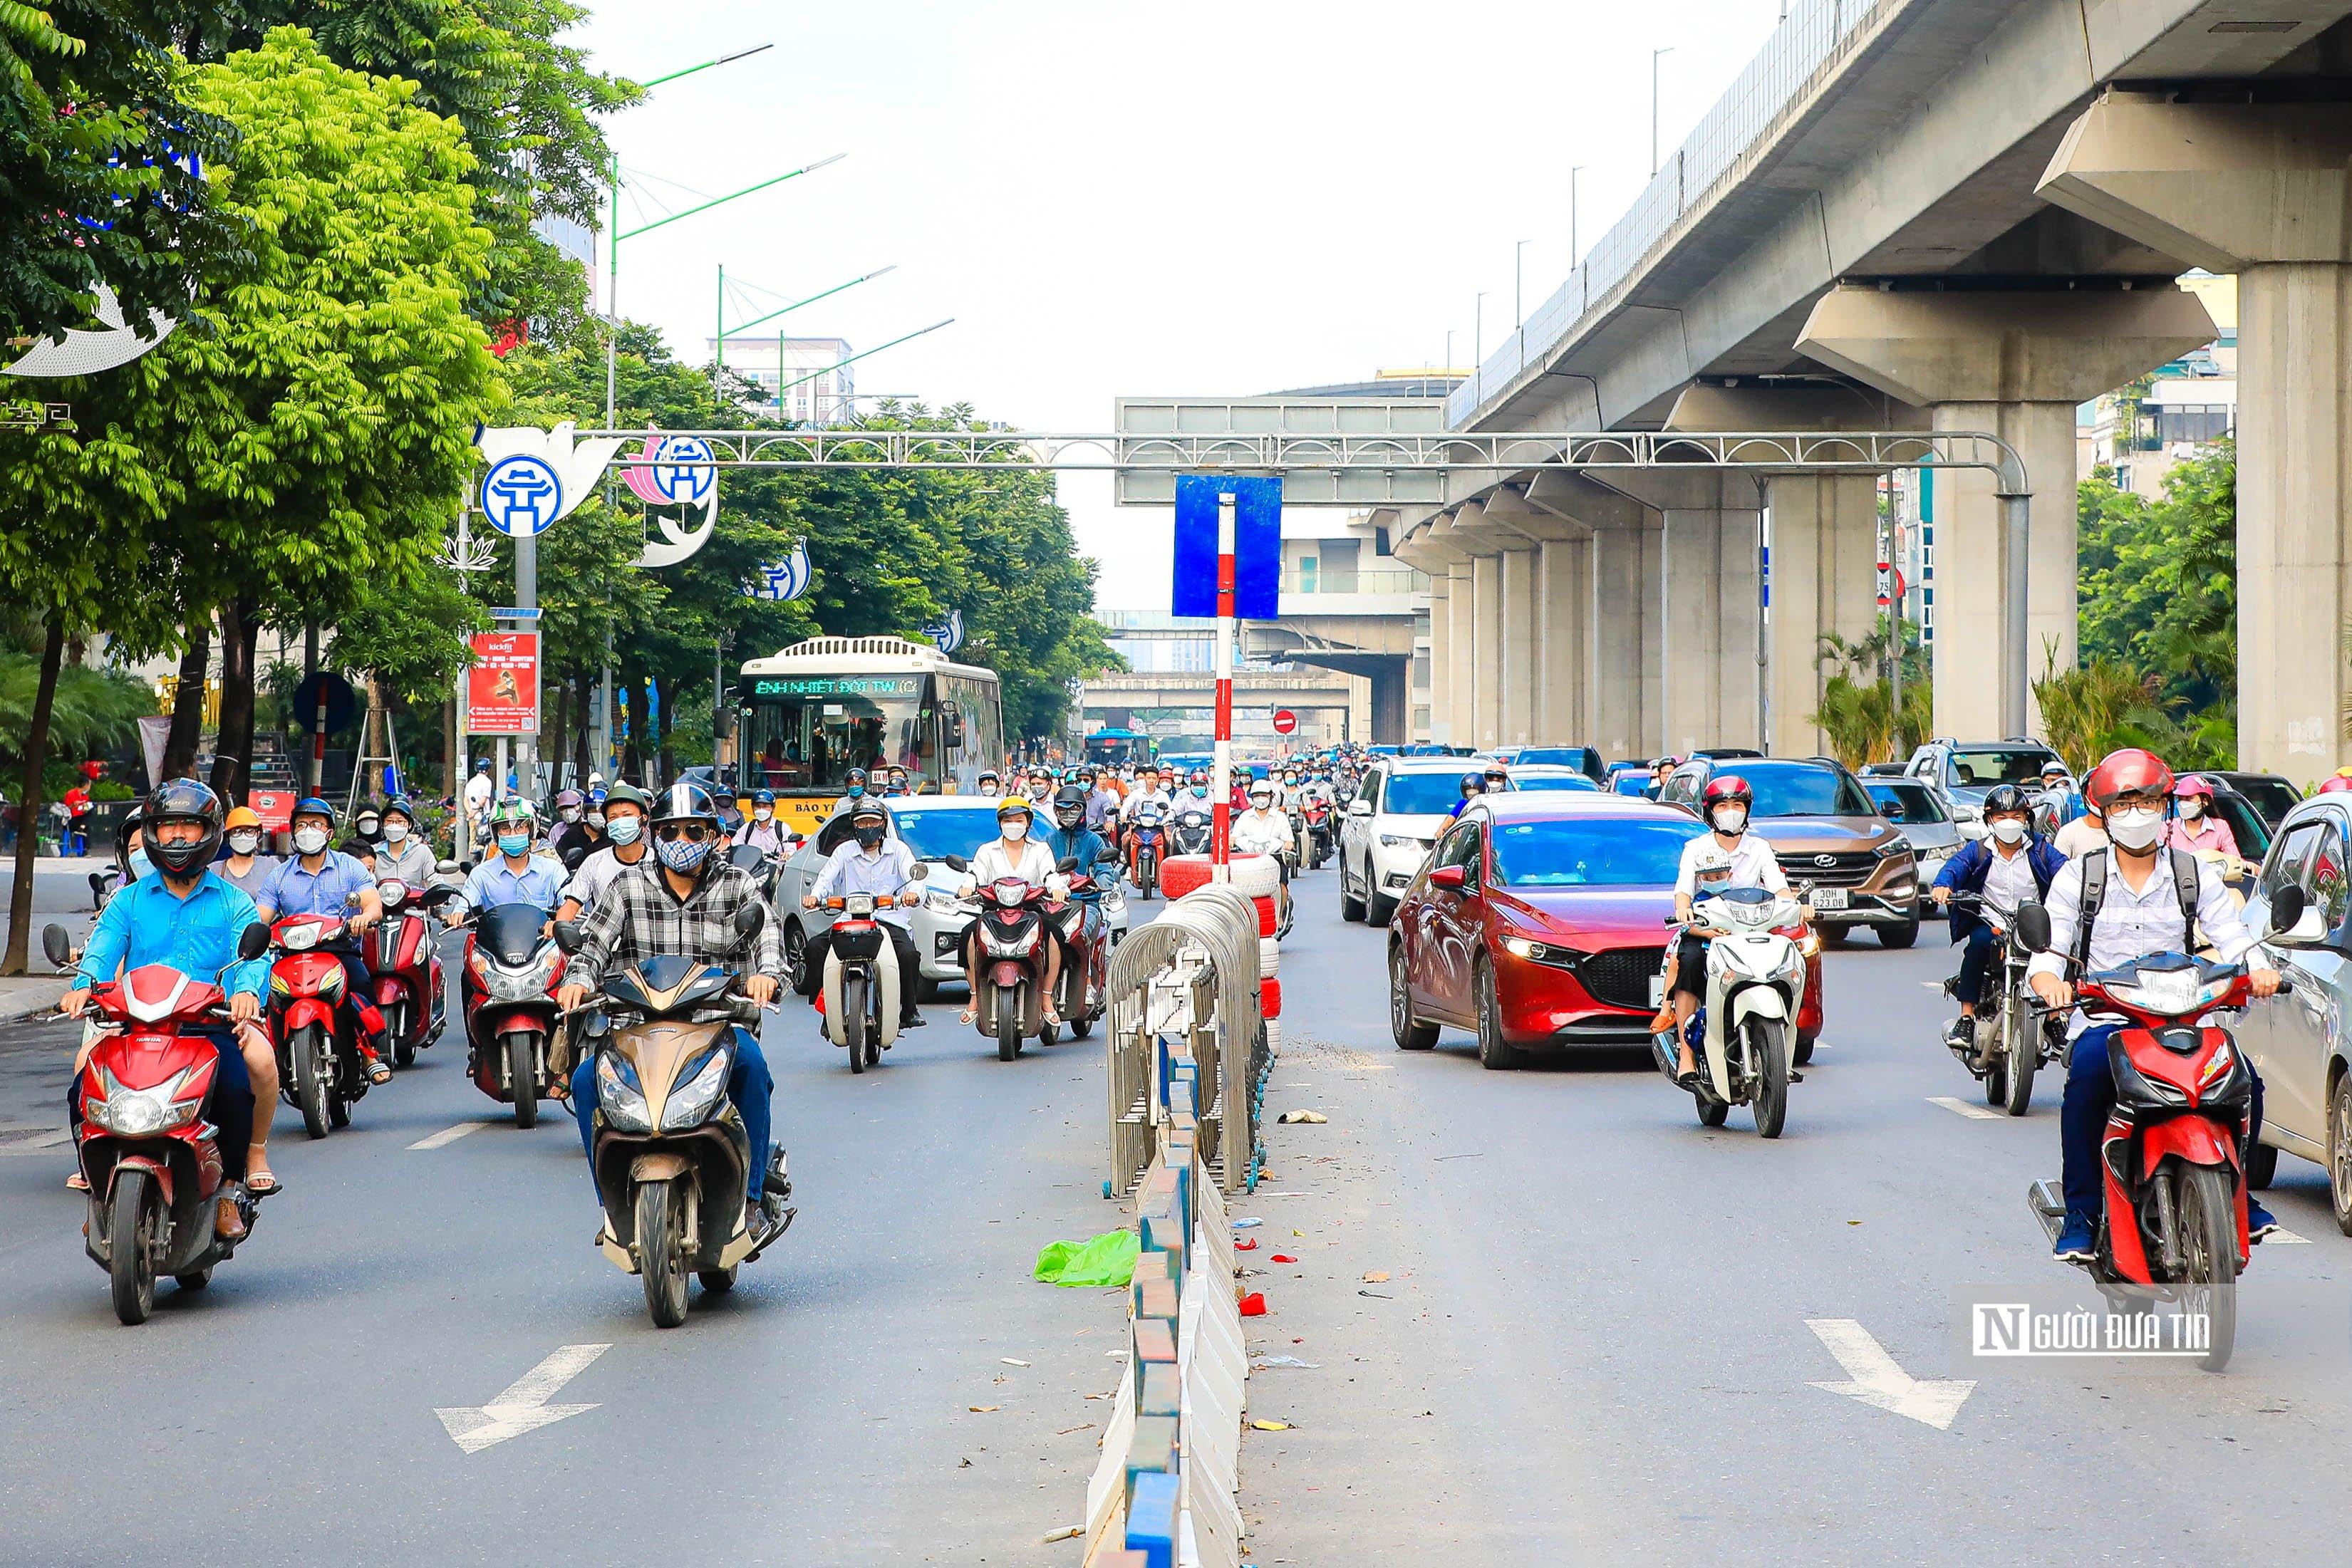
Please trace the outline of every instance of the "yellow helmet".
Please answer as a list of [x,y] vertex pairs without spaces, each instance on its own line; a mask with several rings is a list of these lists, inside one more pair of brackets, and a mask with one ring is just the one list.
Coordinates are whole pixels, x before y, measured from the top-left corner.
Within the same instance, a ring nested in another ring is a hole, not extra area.
[[233,809],[227,813],[223,831],[232,831],[242,828],[260,829],[263,825],[257,812],[248,807],[240,806]]

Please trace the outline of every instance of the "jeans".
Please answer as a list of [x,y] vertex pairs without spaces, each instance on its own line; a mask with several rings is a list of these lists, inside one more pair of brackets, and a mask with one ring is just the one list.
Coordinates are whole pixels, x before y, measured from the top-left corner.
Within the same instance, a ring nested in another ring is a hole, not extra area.
[[[2103,1209],[2104,1198],[2100,1148],[2105,1127],[2116,1103],[2114,1082],[2108,1061],[2108,1044],[2123,1025],[2099,1025],[2086,1030],[2072,1046],[2062,1107],[2063,1184],[2067,1212],[2094,1223]],[[2249,1061],[2252,1099],[2244,1147],[2257,1141],[2263,1120],[2263,1083]]]
[[[756,1202],[761,1196],[772,1152],[771,1111],[772,1076],[755,1036],[739,1025],[734,1030],[735,1056],[727,1092],[741,1117],[752,1155],[746,1197]],[[595,1186],[593,1167],[593,1117],[597,1103],[596,1051],[583,1044],[583,1058],[572,1076],[572,1100],[584,1150],[592,1163],[592,1186]]]
[[[241,1181],[247,1173],[247,1155],[255,1124],[256,1110],[249,1071],[232,1030],[193,1026],[184,1032],[209,1040],[215,1048],[218,1063],[201,1115],[219,1129],[217,1145],[226,1180]],[[81,1075],[77,1072],[68,1085],[68,1125],[78,1136],[81,1126]]]
[[1995,960],[1994,932],[1989,925],[1980,924],[1972,929],[1965,939],[1956,983],[1958,999],[1965,1004],[1977,1004],[1982,1000],[1986,973]]

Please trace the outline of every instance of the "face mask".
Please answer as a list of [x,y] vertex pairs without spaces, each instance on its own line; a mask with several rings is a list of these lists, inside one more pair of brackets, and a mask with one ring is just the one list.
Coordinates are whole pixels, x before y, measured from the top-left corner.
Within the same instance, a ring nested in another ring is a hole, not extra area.
[[2179,815],[2186,820],[2194,821],[2204,815],[2204,810],[2201,800],[2182,800],[2179,808]]
[[754,810],[754,819],[757,822],[765,823],[772,820],[773,814],[772,810],[765,808],[759,808]]
[[885,829],[877,827],[856,830],[855,836],[857,842],[863,849],[873,850],[881,846],[885,837]]
[[522,856],[530,848],[530,839],[527,833],[500,833],[497,841],[502,854],[511,857]]
[[384,824],[384,836],[387,841],[395,844],[402,842],[409,834],[409,826],[404,821],[396,821]]
[[590,811],[585,818],[587,824],[595,829],[603,830],[606,825],[607,819],[602,811]]
[[669,870],[682,873],[690,873],[699,867],[709,852],[713,841],[707,838],[698,841],[692,841],[681,839],[663,841],[658,839],[656,843],[656,853],[662,864]]
[[981,785],[979,791],[980,795],[984,798],[996,798],[1001,791],[993,782]]
[[361,819],[357,824],[356,830],[359,836],[365,838],[373,838],[378,835],[380,825],[378,821],[373,819]]
[[1016,819],[1004,821],[1001,826],[1002,836],[1008,841],[1018,841],[1025,839],[1029,825],[1027,821]]
[[582,813],[578,808],[564,808],[559,813],[561,820],[567,824],[578,822],[581,819]]
[[854,800],[862,796],[866,792],[864,784],[857,782],[852,782],[847,787],[846,792],[850,798]]
[[228,835],[228,843],[233,852],[240,855],[254,853],[257,847],[258,834],[249,831],[242,831]]
[[606,824],[608,835],[614,844],[624,846],[633,843],[638,839],[642,825],[640,821],[635,814],[616,819],[609,819]]
[[2112,841],[2127,850],[2137,851],[2147,849],[2155,843],[2161,831],[2162,814],[2154,809],[2137,809],[2111,813],[2107,820],[2106,830]]
[[2026,835],[2026,823],[2015,818],[2005,818],[1995,821],[1990,826],[1992,835],[2000,844],[2012,845],[2020,843]]
[[296,848],[304,854],[314,854],[323,850],[327,842],[328,835],[324,829],[314,827],[307,827],[295,831],[293,838]]
[[1716,831],[1727,835],[1736,836],[1743,833],[1748,814],[1744,809],[1734,807],[1721,810],[1714,813],[1711,819]]

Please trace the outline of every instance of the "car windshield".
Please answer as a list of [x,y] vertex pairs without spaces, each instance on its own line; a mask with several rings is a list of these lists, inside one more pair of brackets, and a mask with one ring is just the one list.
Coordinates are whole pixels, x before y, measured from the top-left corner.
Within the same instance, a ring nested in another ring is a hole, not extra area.
[[1811,763],[1743,763],[1738,767],[1736,775],[1746,779],[1756,794],[1752,815],[1760,818],[1811,816],[1874,816],[1875,809],[1860,786],[1833,768]]
[[2303,798],[2284,779],[2242,775],[2230,779],[2231,787],[2249,800],[2270,826],[2275,828]]
[[1589,752],[1585,747],[1528,747],[1518,752],[1515,759],[1520,765],[1558,765],[1579,768],[1585,768]]
[[1512,778],[1513,788],[1521,791],[1559,791],[1568,790],[1599,792],[1601,787],[1581,773],[1532,774],[1515,771]]
[[1966,787],[1988,787],[2004,783],[2038,785],[2044,765],[2056,759],[2055,754],[2043,747],[2002,747],[1974,750],[1956,750],[1951,754],[1952,783]]
[[1497,822],[1492,832],[1494,879],[1498,885],[1529,888],[1588,886],[1669,888],[1675,883],[1684,845],[1705,831],[1695,821],[1668,820],[1645,821],[1614,816],[1594,819]]
[[1943,823],[1950,820],[1934,792],[1917,783],[1889,783],[1869,780],[1864,782],[1864,789],[1890,821],[1909,825]]
[[1449,771],[1410,771],[1392,774],[1381,793],[1381,810],[1391,815],[1440,815],[1448,812],[1460,796],[1462,774]]
[[[897,834],[919,859],[936,860],[951,854],[969,860],[981,845],[998,837],[996,810],[986,805],[897,808],[891,813]],[[1054,827],[1040,814],[1033,812],[1032,837],[1042,838]]]

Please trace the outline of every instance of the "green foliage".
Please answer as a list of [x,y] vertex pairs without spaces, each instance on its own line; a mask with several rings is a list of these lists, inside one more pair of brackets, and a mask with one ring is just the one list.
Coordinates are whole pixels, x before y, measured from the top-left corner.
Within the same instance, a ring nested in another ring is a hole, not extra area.
[[331,666],[349,672],[373,672],[386,699],[435,706],[448,696],[467,659],[467,633],[490,630],[490,620],[446,570],[427,569],[408,584],[371,595],[338,619],[325,657]]
[[1932,692],[1925,681],[1907,684],[1904,689],[1903,711],[1897,722],[1889,682],[1882,677],[1864,684],[1843,673],[1825,682],[1822,709],[1806,719],[1823,731],[1838,761],[1856,770],[1867,764],[1906,756],[1929,735],[1932,726]]
[[2201,708],[2234,702],[2236,675],[2235,448],[2226,442],[2175,468],[2167,478],[2163,497],[2154,503],[2116,487],[2105,469],[2078,486],[2080,651],[2084,659],[2107,658],[2157,676],[2166,703]]
[[[68,664],[60,669],[51,716],[48,750],[54,755],[89,756],[106,751],[129,737],[138,717],[156,712],[155,694],[138,679],[121,672]],[[12,773],[24,765],[23,742],[30,725],[38,675],[39,653],[0,645],[0,758],[9,763]]]
[[2141,747],[2163,757],[2175,770],[2233,768],[2236,755],[2234,708],[2225,705],[2194,711],[2165,693],[2158,677],[2105,656],[2088,658],[2071,670],[2057,670],[2054,644],[2045,646],[2045,670],[2032,686],[2042,717],[2042,731],[2050,743],[2078,771],[2087,770],[2111,751],[2123,747]]

